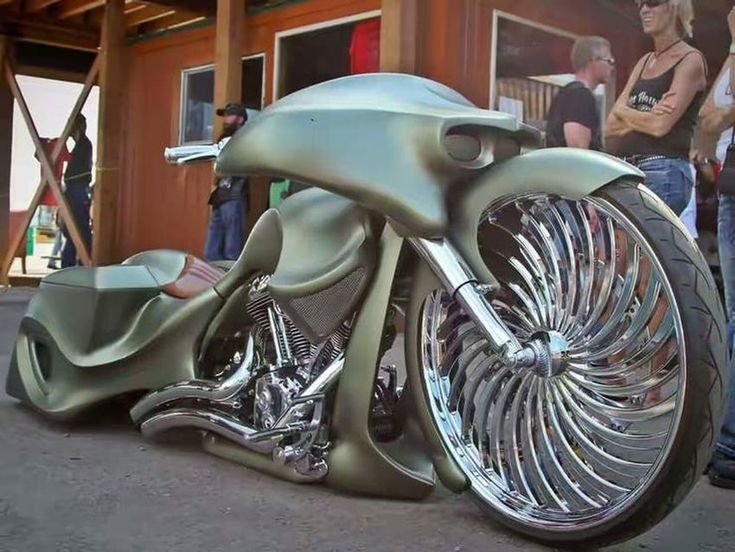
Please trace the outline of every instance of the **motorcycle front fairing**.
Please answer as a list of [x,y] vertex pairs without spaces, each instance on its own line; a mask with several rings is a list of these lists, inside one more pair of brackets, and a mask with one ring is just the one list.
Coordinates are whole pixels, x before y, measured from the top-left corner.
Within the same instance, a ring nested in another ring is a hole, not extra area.
[[[374,74],[334,80],[300,91],[277,102],[240,130],[218,154],[216,169],[219,175],[278,175],[326,189],[385,215],[412,236],[437,237],[444,235],[448,222],[444,194],[449,185],[491,164],[493,144],[501,135],[513,137],[526,144],[539,139],[535,131],[519,123],[510,115],[478,109],[456,92],[432,81],[408,75]],[[461,137],[466,135],[470,144],[462,143]]]
[[278,175],[328,190],[385,215],[403,237],[446,238],[456,217],[463,215],[448,207],[459,196],[466,196],[469,188],[476,197],[478,188],[487,190],[498,198],[518,185],[532,190],[582,197],[604,185],[625,176],[642,181],[642,173],[630,165],[606,155],[588,151],[559,149],[528,153],[517,159],[519,153],[542,145],[539,132],[508,114],[478,108],[458,93],[434,81],[410,75],[382,73],[347,77],[312,86],[280,100],[242,128],[219,152],[215,168],[220,176]]
[[219,152],[215,168],[220,175],[277,175],[314,185],[352,200],[370,210],[384,214],[399,235],[408,238],[446,239],[460,252],[479,280],[492,286],[497,283],[477,252],[474,230],[484,207],[510,193],[535,191],[573,199],[584,197],[605,185],[625,177],[642,183],[644,174],[623,161],[601,153],[567,148],[534,151],[542,144],[539,132],[508,114],[478,108],[454,90],[431,80],[404,74],[369,74],[342,78],[311,87],[281,99],[240,130]]

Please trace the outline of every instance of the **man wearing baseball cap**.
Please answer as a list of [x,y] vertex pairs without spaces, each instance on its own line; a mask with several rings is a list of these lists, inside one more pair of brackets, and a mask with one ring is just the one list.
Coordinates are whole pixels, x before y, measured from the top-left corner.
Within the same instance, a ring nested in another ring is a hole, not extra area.
[[[206,261],[237,260],[243,248],[245,236],[244,231],[246,207],[245,198],[245,192],[246,178],[225,177],[218,180],[215,188],[209,198],[209,203],[212,209],[205,251],[205,257]],[[240,104],[229,104],[216,111],[217,115],[223,118],[223,131],[217,142],[230,137],[246,123],[248,117],[246,108]]]

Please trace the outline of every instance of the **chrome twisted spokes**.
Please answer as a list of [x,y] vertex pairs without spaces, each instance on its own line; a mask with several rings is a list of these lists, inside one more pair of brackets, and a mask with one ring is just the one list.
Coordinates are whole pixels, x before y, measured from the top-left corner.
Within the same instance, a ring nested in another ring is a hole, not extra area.
[[685,381],[681,325],[669,282],[641,233],[612,205],[596,198],[575,202],[538,195],[510,198],[486,210],[478,230],[480,253],[501,283],[501,291],[493,301],[494,307],[523,344],[540,338],[559,343],[553,370],[514,370],[502,364],[462,308],[440,289],[431,294],[425,302],[422,321],[422,359],[431,405],[452,454],[470,476],[474,491],[485,501],[515,519],[549,529],[561,531],[599,524],[620,510],[647,487],[668,455],[678,422]]

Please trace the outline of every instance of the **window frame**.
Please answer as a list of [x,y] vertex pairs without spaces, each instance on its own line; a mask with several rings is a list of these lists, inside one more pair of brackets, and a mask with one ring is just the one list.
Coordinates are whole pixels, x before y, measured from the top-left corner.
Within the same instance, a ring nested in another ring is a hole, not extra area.
[[[186,105],[185,101],[188,93],[188,77],[192,75],[210,71],[214,72],[216,66],[212,63],[196,66],[182,69],[180,77],[179,111],[177,145],[189,145],[206,144],[211,143],[211,140],[185,141],[184,138],[186,118]],[[261,99],[261,111],[265,105],[266,95],[266,53],[262,52],[241,56],[241,62],[257,58],[262,58]]]
[[280,99],[280,79],[282,56],[282,41],[287,38],[297,35],[310,33],[318,30],[350,24],[371,19],[382,19],[382,9],[374,10],[312,24],[296,27],[281,31],[275,33],[273,80],[272,99],[274,102]]

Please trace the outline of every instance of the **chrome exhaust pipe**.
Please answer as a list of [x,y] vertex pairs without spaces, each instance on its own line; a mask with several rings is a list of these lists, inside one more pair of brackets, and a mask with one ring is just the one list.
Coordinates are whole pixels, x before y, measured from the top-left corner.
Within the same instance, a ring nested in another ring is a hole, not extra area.
[[344,367],[345,359],[344,353],[342,353],[313,380],[300,394],[300,397],[307,397],[313,395],[324,393],[330,389],[338,380]]
[[[284,437],[296,435],[308,429],[306,424],[300,421],[291,421],[294,409],[311,400],[323,400],[323,393],[336,383],[344,365],[344,354],[337,359],[324,370],[304,391],[291,408],[284,413],[272,429],[259,431],[240,422],[236,417],[220,411],[190,408],[171,408],[152,415],[140,424],[140,430],[148,438],[172,429],[185,428],[195,428],[219,435],[247,449],[264,454],[271,454]],[[235,395],[248,379],[239,374],[253,357],[252,339],[248,344],[248,354],[246,360],[232,377],[218,386],[214,386],[204,389],[205,382],[192,382],[173,386],[150,394],[140,401],[131,411],[131,415],[136,422],[146,418],[146,414],[166,403],[185,398],[195,398],[211,400],[216,396],[221,403]]]
[[172,429],[185,428],[196,428],[220,435],[237,444],[253,451],[266,454],[271,453],[283,435],[278,432],[272,432],[271,440],[264,440],[262,434],[255,438],[260,432],[241,423],[235,418],[225,413],[187,408],[181,408],[163,411],[142,422],[140,429],[144,436],[151,437]]
[[138,424],[155,410],[168,403],[184,399],[199,399],[214,402],[222,402],[232,399],[250,379],[255,358],[255,349],[253,337],[249,336],[243,360],[238,369],[226,380],[218,384],[203,380],[196,380],[174,384],[148,394],[138,401],[130,411],[130,415],[134,423]]

